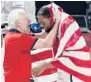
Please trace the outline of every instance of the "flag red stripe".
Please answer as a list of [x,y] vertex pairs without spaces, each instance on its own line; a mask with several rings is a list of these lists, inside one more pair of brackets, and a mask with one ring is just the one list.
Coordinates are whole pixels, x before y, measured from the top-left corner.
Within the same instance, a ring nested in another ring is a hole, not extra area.
[[[73,54],[73,58],[72,56],[66,56],[62,55],[62,57],[64,57],[68,58],[77,66],[82,67],[91,68],[91,60],[83,60],[75,58]],[[82,54],[81,53],[81,55],[82,55]]]
[[50,58],[54,57],[53,56],[52,53],[53,55],[52,50],[48,50],[48,51],[41,52],[34,55],[31,55],[32,62],[35,62],[43,60]]
[[65,48],[67,48],[73,46],[78,40],[81,36],[81,33],[79,29],[76,31],[75,32],[70,38],[66,44]]
[[62,37],[63,37],[66,31],[71,24],[75,21],[71,15],[68,16],[68,17],[64,19],[60,27],[61,38]]
[[73,75],[78,78],[84,81],[85,82],[91,82],[91,77],[90,76],[86,76],[75,71],[67,67],[57,60],[58,61],[53,61],[52,64],[56,67],[62,70],[67,72],[72,75]]
[[79,51],[88,52],[89,50],[90,49],[86,46],[82,47],[84,48],[77,49],[67,50],[65,51]]

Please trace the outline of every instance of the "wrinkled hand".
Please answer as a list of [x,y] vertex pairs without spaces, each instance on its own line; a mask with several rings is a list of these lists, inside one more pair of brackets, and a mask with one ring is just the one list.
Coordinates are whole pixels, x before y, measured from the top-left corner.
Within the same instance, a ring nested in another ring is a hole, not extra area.
[[43,74],[43,72],[45,69],[45,65],[41,65],[41,66],[36,67],[32,69],[32,72],[33,76],[38,77],[42,72]]
[[41,64],[41,65],[36,67],[32,69],[32,72],[33,76],[37,77],[42,73],[43,73],[45,69],[50,68],[56,68],[50,63],[45,63]]

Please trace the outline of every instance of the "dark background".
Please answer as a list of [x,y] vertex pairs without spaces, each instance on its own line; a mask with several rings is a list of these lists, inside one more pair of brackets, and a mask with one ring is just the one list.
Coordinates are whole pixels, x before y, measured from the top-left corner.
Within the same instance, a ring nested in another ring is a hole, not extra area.
[[[64,10],[65,11],[68,13],[72,15],[77,15],[75,14],[79,15],[77,14],[81,15],[85,15],[86,13],[86,6],[87,8],[86,3],[85,1],[54,1],[57,5],[61,6]],[[44,5],[50,4],[50,1],[36,1],[36,9],[37,11]],[[37,13],[37,12],[36,11],[36,13]]]

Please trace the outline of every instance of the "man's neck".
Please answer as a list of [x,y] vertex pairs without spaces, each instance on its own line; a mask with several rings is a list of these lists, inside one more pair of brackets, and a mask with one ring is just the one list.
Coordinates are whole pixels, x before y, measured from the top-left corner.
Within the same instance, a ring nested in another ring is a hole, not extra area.
[[28,30],[24,30],[20,28],[15,28],[22,33],[27,34],[29,34],[29,31]]

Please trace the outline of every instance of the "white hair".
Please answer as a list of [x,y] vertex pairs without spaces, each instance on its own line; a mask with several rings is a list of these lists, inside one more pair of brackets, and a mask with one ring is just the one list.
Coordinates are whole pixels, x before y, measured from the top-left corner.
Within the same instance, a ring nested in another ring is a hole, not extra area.
[[15,9],[11,11],[8,16],[8,25],[9,25],[8,29],[15,28],[16,26],[16,22],[19,18],[21,13],[25,13],[24,9]]

